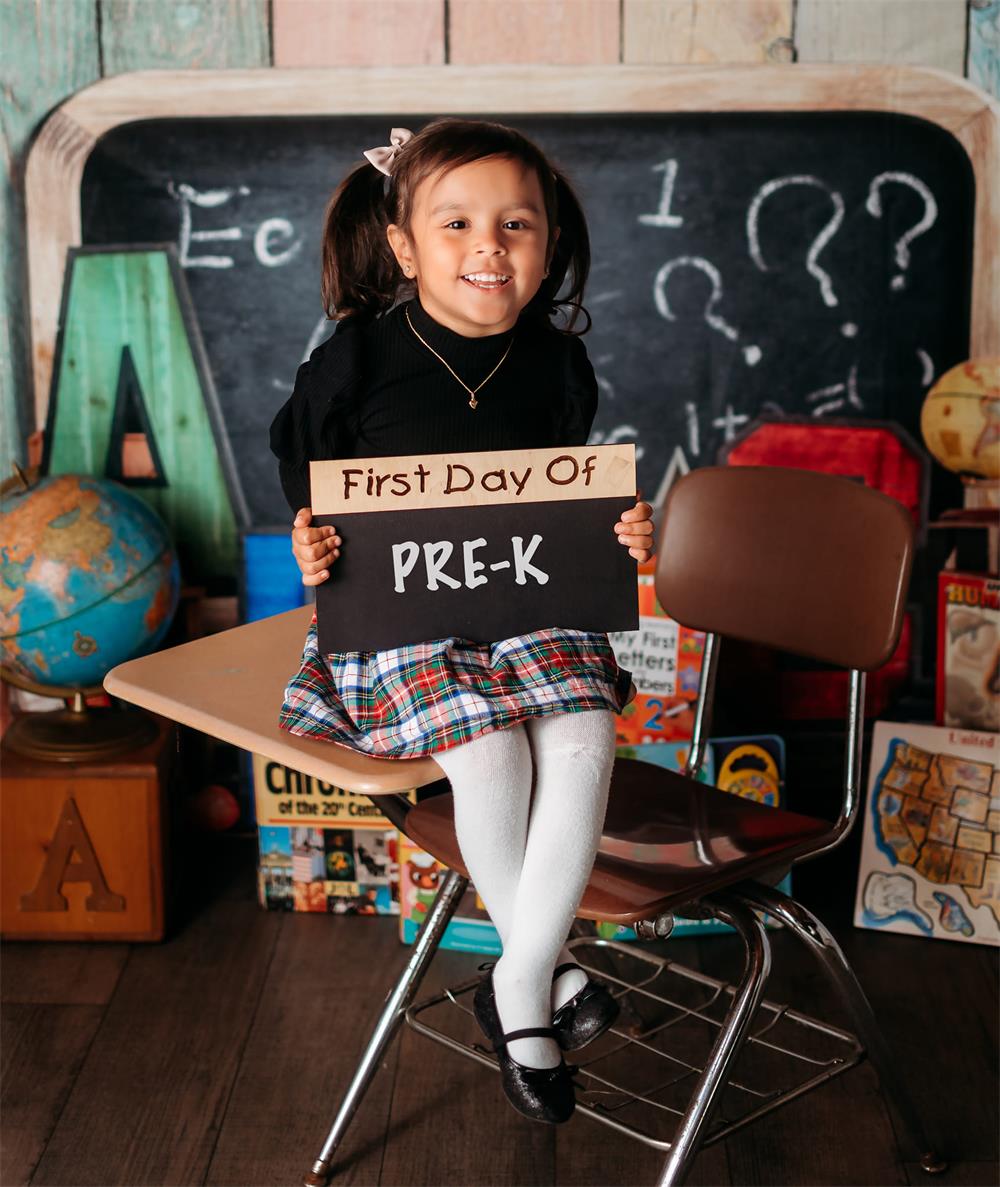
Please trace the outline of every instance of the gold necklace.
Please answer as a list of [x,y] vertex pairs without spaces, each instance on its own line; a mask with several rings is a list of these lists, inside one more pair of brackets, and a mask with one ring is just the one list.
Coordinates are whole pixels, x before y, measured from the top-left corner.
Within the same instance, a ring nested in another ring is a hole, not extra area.
[[440,360],[453,376],[470,395],[469,406],[474,410],[479,406],[475,394],[495,374],[506,358],[513,344],[513,335],[503,356],[487,377],[474,389],[469,387],[454,371],[442,356],[429,345],[416,330],[412,323],[409,313],[409,303],[403,308],[407,321],[413,333],[423,344],[429,350]]

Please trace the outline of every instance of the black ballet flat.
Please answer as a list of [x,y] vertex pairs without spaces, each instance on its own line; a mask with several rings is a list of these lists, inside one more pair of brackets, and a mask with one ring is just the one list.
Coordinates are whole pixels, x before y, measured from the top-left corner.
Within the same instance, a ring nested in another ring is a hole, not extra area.
[[562,1058],[556,1067],[538,1069],[518,1063],[506,1053],[508,1044],[516,1039],[531,1037],[557,1037],[553,1027],[524,1028],[504,1034],[496,1008],[491,965],[474,994],[473,1011],[481,1028],[490,1041],[498,1058],[504,1094],[515,1109],[530,1119],[552,1124],[560,1124],[570,1120],[575,1109],[575,1094],[571,1070]]
[[502,1028],[496,1009],[492,977],[494,962],[487,962],[479,966],[480,971],[486,970],[486,975],[481,978],[473,996],[473,1013],[480,1027],[493,1049],[503,1038]]
[[[618,1017],[620,1010],[619,1002],[605,985],[589,978],[583,987],[553,1014],[552,1027],[556,1034],[556,1041],[563,1050],[575,1050],[585,1045],[606,1031]],[[553,982],[564,973],[580,966],[570,962],[558,966],[553,975]]]
[[[576,1050],[595,1039],[612,1025],[620,1013],[620,1005],[608,988],[599,982],[589,979],[583,987],[554,1013],[552,1023],[556,1040],[562,1050]],[[475,991],[473,1003],[475,1017],[490,1043],[494,1045],[503,1038],[493,999],[492,978],[493,961],[479,965],[480,970],[488,970]],[[553,983],[562,974],[580,966],[571,961],[557,967],[553,975]]]

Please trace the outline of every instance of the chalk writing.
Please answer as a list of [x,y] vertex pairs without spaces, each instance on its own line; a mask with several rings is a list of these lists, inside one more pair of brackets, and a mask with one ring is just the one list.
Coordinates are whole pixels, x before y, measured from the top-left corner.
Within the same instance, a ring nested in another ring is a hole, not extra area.
[[[817,400],[824,400],[824,402],[815,406],[812,411],[812,416],[819,417],[829,412],[841,410],[847,403],[859,409],[864,407],[857,390],[857,364],[850,367],[846,382],[831,385],[807,394],[806,398],[807,402],[811,403]],[[831,396],[837,397],[833,399],[823,399]]]
[[[481,575],[487,567],[492,572],[511,568],[511,561],[505,560],[488,564],[475,558],[475,552],[488,545],[485,537],[478,537],[461,543],[462,567],[462,578],[458,579],[445,572],[445,568],[455,552],[455,545],[449,540],[426,542],[421,546],[412,540],[391,545],[394,593],[406,593],[406,578],[411,575],[422,557],[424,562],[424,574],[427,589],[433,592],[444,586],[453,589],[465,588],[472,589],[488,583],[489,577]],[[539,585],[548,584],[549,575],[531,562],[544,537],[536,532],[526,547],[521,535],[510,536],[513,564],[514,580],[517,585],[526,585],[529,576]]]
[[886,171],[876,176],[871,183],[865,205],[867,210],[873,217],[881,218],[883,214],[881,198],[881,187],[890,182],[912,187],[924,202],[924,211],[917,223],[897,239],[895,246],[895,260],[900,271],[889,283],[894,290],[902,289],[906,282],[906,274],[910,261],[909,245],[933,226],[937,218],[938,209],[933,194],[925,183],[910,173],[898,171]]
[[[266,267],[279,267],[291,261],[298,254],[302,244],[301,238],[295,238],[292,224],[285,218],[272,217],[264,220],[259,226],[254,237],[254,250],[257,260]],[[272,240],[292,241],[283,251],[275,251],[272,247]]]
[[[190,184],[170,181],[167,185],[168,193],[178,201],[180,220],[178,239],[179,259],[184,268],[231,269],[236,263],[234,256],[227,254],[192,255],[192,244],[241,241],[244,237],[242,227],[237,225],[195,230],[193,226],[192,207],[202,210],[215,210],[237,196],[247,196],[252,192],[246,184],[200,191]],[[253,236],[253,252],[255,260],[265,267],[272,268],[283,266],[295,258],[301,249],[302,239],[295,236],[294,227],[287,218],[271,217],[261,221]],[[274,250],[276,240],[288,244],[281,250]]]
[[747,414],[735,413],[732,406],[727,404],[725,414],[721,417],[714,418],[711,423],[714,428],[721,428],[724,432],[724,439],[727,443],[734,439],[737,428],[747,423],[750,419]]
[[813,175],[794,175],[769,181],[756,193],[749,206],[746,221],[746,229],[749,253],[756,266],[762,271],[769,270],[760,248],[759,233],[759,215],[763,203],[779,190],[790,185],[818,187],[829,196],[834,208],[834,213],[813,240],[806,261],[806,270],[818,280],[823,301],[829,306],[838,305],[838,299],[833,291],[831,277],[817,262],[819,255],[835,234],[843,221],[845,204],[840,193],[832,189],[823,181]]
[[191,244],[216,241],[234,241],[242,238],[242,229],[233,226],[211,230],[193,230],[191,206],[201,209],[214,209],[229,201],[236,192],[245,195],[251,191],[245,186],[230,187],[203,191],[199,191],[189,184],[169,182],[167,189],[178,200],[180,210],[179,259],[184,268],[209,268],[226,269],[234,267],[234,258],[229,255],[203,255],[195,257],[191,255]]
[[684,221],[682,217],[670,213],[670,206],[678,169],[678,162],[674,159],[669,159],[652,167],[653,171],[661,171],[665,174],[657,211],[652,214],[646,213],[638,215],[640,224],[661,227],[681,227]]
[[[718,268],[706,259],[695,256],[683,256],[672,260],[662,266],[657,273],[654,282],[654,302],[660,315],[671,322],[677,319],[671,308],[667,294],[668,283],[673,272],[679,268],[692,268],[702,271],[711,282],[712,290],[703,312],[705,322],[733,342],[739,341],[739,331],[714,310],[723,297],[722,279]],[[757,345],[749,345],[742,348],[745,360],[751,366],[760,361],[763,354]]]

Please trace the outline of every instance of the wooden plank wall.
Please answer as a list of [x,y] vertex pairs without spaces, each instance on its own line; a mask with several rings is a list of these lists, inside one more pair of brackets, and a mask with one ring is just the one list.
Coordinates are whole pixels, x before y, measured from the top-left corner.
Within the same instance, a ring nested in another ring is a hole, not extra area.
[[521,63],[570,64],[582,63],[899,62],[932,66],[963,75],[1000,97],[1000,0],[186,0],[182,3],[151,3],[147,0],[1,0],[0,11],[0,127],[4,172],[0,185],[0,258],[3,268],[0,311],[0,477],[8,476],[11,459],[25,460],[25,438],[34,428],[30,384],[23,195],[24,165],[32,134],[56,104],[92,82],[126,71],[164,67],[207,68]]

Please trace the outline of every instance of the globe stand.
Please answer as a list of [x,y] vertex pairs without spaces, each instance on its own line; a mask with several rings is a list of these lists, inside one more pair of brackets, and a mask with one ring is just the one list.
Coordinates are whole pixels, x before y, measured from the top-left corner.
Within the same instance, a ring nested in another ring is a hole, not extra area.
[[93,708],[86,705],[85,696],[104,692],[99,686],[90,689],[44,686],[28,680],[4,666],[0,668],[0,678],[14,686],[39,695],[72,698],[72,707],[52,711],[20,714],[11,722],[3,736],[4,748],[33,759],[52,762],[82,762],[110,758],[148,745],[159,735],[154,718],[146,712],[132,708]]
[[1000,479],[973,476],[961,474],[963,486],[963,505],[966,510],[987,510],[996,511],[1000,506]]

